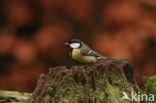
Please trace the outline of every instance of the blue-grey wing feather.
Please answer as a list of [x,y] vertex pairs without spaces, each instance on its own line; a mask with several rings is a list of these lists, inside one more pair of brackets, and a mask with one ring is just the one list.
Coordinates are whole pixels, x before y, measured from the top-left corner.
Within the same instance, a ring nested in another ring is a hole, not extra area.
[[81,54],[83,55],[90,56],[100,57],[101,55],[96,52],[95,51],[86,49],[87,50],[83,49],[85,50],[81,50]]

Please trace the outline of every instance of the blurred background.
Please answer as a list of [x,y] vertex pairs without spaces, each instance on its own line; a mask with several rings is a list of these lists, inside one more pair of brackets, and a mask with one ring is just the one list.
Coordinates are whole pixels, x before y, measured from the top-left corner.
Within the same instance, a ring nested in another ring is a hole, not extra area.
[[64,42],[73,38],[77,38],[82,40],[94,49],[103,55],[111,57],[121,58],[125,58],[130,60],[134,67],[135,75],[139,84],[142,86],[143,84],[143,77],[152,75],[156,74],[156,0],[0,0],[0,89],[15,90],[28,92],[32,92],[35,87],[38,78],[40,74],[47,72],[48,68],[55,66],[62,65],[70,66],[75,65],[71,59],[68,54],[67,49],[64,45]]

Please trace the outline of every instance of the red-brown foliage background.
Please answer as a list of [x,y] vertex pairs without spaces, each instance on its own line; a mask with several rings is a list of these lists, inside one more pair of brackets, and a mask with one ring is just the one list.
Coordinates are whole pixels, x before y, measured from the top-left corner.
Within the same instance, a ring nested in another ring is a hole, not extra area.
[[39,74],[47,72],[48,68],[59,65],[64,65],[71,66],[75,64],[68,55],[67,49],[64,45],[64,42],[72,38],[76,38],[80,39],[84,41],[93,48],[97,51],[103,55],[112,57],[123,58],[127,58],[133,63],[135,71],[135,75],[139,83],[142,84],[143,76],[147,76],[156,74],[156,0],[1,0],[0,3],[0,88],[5,89],[32,92],[36,84],[36,81],[39,76]]

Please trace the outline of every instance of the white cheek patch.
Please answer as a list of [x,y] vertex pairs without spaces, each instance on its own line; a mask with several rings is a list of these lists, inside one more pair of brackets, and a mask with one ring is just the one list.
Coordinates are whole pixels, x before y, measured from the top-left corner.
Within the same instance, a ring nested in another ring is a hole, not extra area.
[[80,47],[80,43],[73,43],[69,45],[71,46],[69,47],[74,48],[79,48]]

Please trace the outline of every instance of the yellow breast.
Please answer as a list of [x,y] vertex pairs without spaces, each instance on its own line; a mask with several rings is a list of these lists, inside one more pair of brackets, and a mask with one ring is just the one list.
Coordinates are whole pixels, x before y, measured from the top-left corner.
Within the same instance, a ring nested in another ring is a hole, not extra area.
[[79,49],[74,49],[72,52],[72,58],[77,61],[81,63],[88,64],[86,63],[96,62],[96,57],[92,56],[88,56],[82,55],[81,54]]

